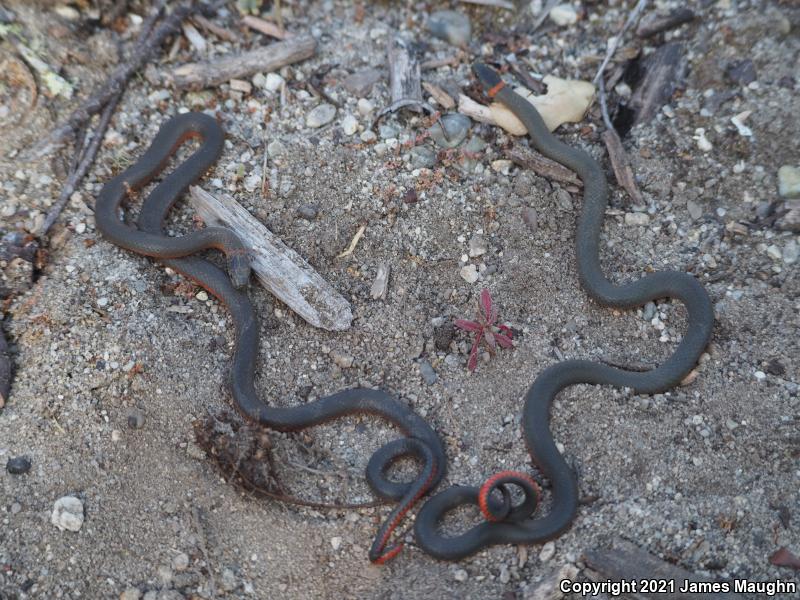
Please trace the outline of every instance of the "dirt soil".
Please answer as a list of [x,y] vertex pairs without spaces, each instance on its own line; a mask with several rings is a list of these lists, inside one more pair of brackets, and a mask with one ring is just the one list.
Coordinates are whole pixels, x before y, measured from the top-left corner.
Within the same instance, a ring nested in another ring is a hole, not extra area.
[[[543,2],[522,3],[517,11],[473,5],[284,1],[287,29],[318,39],[316,57],[281,70],[282,81],[256,74],[248,86],[224,84],[201,92],[177,92],[164,82],[177,65],[271,43],[268,38],[243,26],[233,1],[207,18],[235,33],[236,42],[225,41],[204,30],[205,51],[180,36],[128,87],[92,169],[64,212],[38,268],[4,262],[4,287],[11,289],[3,323],[16,367],[10,399],[0,411],[0,462],[26,455],[33,465],[26,474],[0,473],[0,598],[10,598],[349,598],[534,598],[543,579],[572,564],[587,581],[583,552],[624,537],[669,562],[713,579],[792,580],[797,572],[771,565],[768,558],[782,546],[800,555],[800,363],[797,234],[777,227],[778,168],[800,163],[800,10],[793,2],[697,1],[694,21],[644,40],[629,32],[608,71],[667,42],[682,43],[684,75],[668,104],[623,139],[645,202],[639,207],[616,185],[601,137],[604,127],[596,102],[582,123],[562,126],[557,135],[597,157],[612,180],[613,198],[604,224],[603,268],[618,282],[666,268],[689,270],[704,283],[715,305],[715,333],[692,381],[663,395],[641,396],[608,387],[574,386],[561,393],[553,409],[552,431],[579,475],[583,503],[571,530],[547,546],[497,546],[454,564],[435,560],[411,544],[387,567],[370,566],[366,550],[388,508],[323,511],[257,499],[228,482],[195,440],[195,422],[232,408],[225,380],[234,341],[225,308],[162,266],[110,244],[96,230],[91,207],[103,184],[139,157],[167,117],[191,108],[217,116],[228,135],[223,157],[201,183],[210,192],[231,194],[316,268],[353,306],[352,328],[334,333],[313,328],[255,284],[250,287],[263,330],[256,387],[266,402],[287,407],[356,385],[384,388],[424,416],[446,442],[449,472],[443,485],[477,485],[499,469],[531,469],[519,426],[523,396],[539,371],[567,357],[650,367],[669,357],[685,328],[685,311],[669,301],[625,313],[601,308],[587,298],[576,277],[573,229],[581,207],[581,191],[500,161],[515,140],[496,128],[473,122],[465,143],[447,152],[425,137],[426,118],[406,111],[382,119],[373,141],[368,131],[377,111],[389,103],[385,45],[396,32],[413,41],[422,61],[461,56],[454,64],[423,70],[423,78],[454,95],[474,84],[468,65],[477,57],[501,63],[510,52],[530,61],[530,72],[592,81],[610,38],[617,34],[633,2],[574,2],[578,22],[532,30]],[[39,75],[35,106],[24,74],[1,74],[0,228],[35,233],[66,179],[73,149],[31,161],[26,152],[102,81],[134,38],[148,6],[133,0],[109,28],[98,19],[111,3],[9,2],[1,7],[24,41],[74,86],[73,98],[49,97]],[[390,425],[365,417],[344,419],[300,434],[272,436],[274,458],[282,480],[296,495],[328,502],[370,502],[362,470],[378,445],[397,436]],[[470,337],[450,327],[453,318],[472,318],[481,288],[488,287],[517,345],[467,371]],[[464,54],[424,29],[429,13],[450,7],[470,16],[473,32]],[[85,519],[79,531],[60,530],[51,521],[54,503],[66,495],[81,500]],[[331,123],[311,129],[306,117],[321,101],[309,81],[340,105]],[[363,94],[373,109],[343,85],[349,74],[378,68],[378,81]],[[373,299],[369,289],[382,262],[392,267],[386,299]],[[623,77],[611,92],[612,109],[629,97],[637,82]],[[477,513],[463,510],[445,523],[451,533],[478,522]],[[172,232],[190,230],[193,216],[185,207],[174,212]],[[352,255],[338,258],[362,224],[366,230]],[[648,10],[666,12],[685,3],[661,0]],[[475,264],[480,280],[469,284],[459,272]],[[730,120],[743,112],[749,137]],[[469,257],[470,242],[486,251]],[[15,54],[4,41],[2,59]]]

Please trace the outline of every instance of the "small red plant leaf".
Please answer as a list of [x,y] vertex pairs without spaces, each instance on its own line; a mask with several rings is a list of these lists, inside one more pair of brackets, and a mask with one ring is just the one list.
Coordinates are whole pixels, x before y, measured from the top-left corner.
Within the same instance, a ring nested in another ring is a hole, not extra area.
[[505,325],[499,325],[499,327],[498,327],[502,333],[506,335],[509,339],[513,339],[513,330],[509,327]]
[[513,348],[513,343],[510,337],[502,332],[494,334],[495,339],[500,346],[507,349]]
[[463,319],[456,319],[454,322],[455,326],[467,331],[476,332],[480,332],[484,329],[481,324],[476,322]]
[[496,347],[495,334],[490,331],[486,331],[484,335],[487,345],[489,349],[492,354]]
[[473,372],[477,368],[477,364],[478,350],[483,336],[480,332],[476,337],[473,344],[469,357],[467,366],[469,371]]
[[769,562],[774,565],[779,566],[789,567],[795,570],[800,570],[800,559],[785,547],[782,547],[769,557]]
[[493,324],[497,317],[496,310],[494,307],[492,299],[488,288],[483,288],[480,295],[479,305],[486,323],[490,325]]

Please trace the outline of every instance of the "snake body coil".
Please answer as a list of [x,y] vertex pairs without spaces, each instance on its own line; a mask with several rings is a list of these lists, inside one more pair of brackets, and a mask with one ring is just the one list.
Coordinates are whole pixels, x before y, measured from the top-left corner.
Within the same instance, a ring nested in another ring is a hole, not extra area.
[[[400,551],[403,543],[389,544],[391,534],[410,507],[439,482],[444,475],[446,460],[442,442],[428,424],[412,410],[380,390],[366,389],[345,390],[303,405],[284,408],[270,406],[259,400],[254,387],[255,366],[258,353],[259,328],[254,309],[246,293],[236,289],[247,281],[250,266],[242,243],[230,229],[208,228],[178,238],[168,237],[162,232],[162,223],[175,201],[220,157],[224,139],[222,130],[214,119],[202,113],[187,113],[173,118],[163,125],[150,147],[138,162],[106,184],[96,201],[96,223],[101,232],[117,245],[140,254],[160,259],[163,263],[191,279],[216,296],[230,311],[236,329],[236,346],[230,377],[230,384],[235,405],[244,416],[264,426],[281,431],[300,430],[351,414],[367,413],[379,416],[393,423],[408,436],[388,443],[378,450],[369,461],[366,475],[369,483],[378,496],[399,501],[376,536],[369,553],[371,561],[380,563],[390,559]],[[201,146],[156,186],[143,203],[137,228],[127,226],[118,216],[119,207],[130,191],[141,189],[163,169],[171,156],[187,138],[200,138]],[[402,456],[413,456],[424,464],[419,475],[412,483],[391,481],[386,474],[391,464]],[[227,253],[232,277],[207,260],[189,255],[207,248],[217,248]]]
[[608,200],[608,186],[602,169],[594,159],[582,150],[568,146],[551,134],[536,109],[526,100],[505,86],[497,73],[485,65],[477,64],[473,69],[487,92],[508,107],[524,124],[536,149],[545,156],[575,171],[584,183],[584,201],[577,229],[576,253],[580,283],[590,297],[602,305],[618,308],[638,307],[649,301],[668,297],[680,300],[688,312],[687,332],[671,357],[659,367],[646,372],[633,372],[586,360],[568,360],[545,369],[536,379],[526,395],[522,421],[525,441],[533,461],[551,484],[552,510],[541,518],[509,518],[504,522],[484,522],[456,537],[448,538],[437,532],[437,524],[447,512],[463,504],[478,504],[482,488],[454,486],[432,497],[420,510],[415,524],[416,542],[427,552],[442,559],[456,560],[495,544],[525,544],[538,543],[554,538],[567,529],[575,517],[579,499],[576,477],[557,448],[549,428],[550,410],[553,399],[564,388],[577,384],[599,384],[633,388],[636,393],[651,394],[665,391],[677,385],[692,370],[710,339],[713,323],[713,313],[710,300],[704,288],[694,277],[682,272],[664,271],[649,274],[634,282],[617,285],[608,280],[602,272],[599,259],[599,242],[604,213]]
[[[212,227],[174,239],[163,234],[162,223],[177,198],[219,158],[224,135],[214,119],[200,113],[187,113],[167,121],[141,160],[106,185],[96,200],[96,219],[99,230],[118,246],[158,259],[198,283],[222,301],[230,310],[236,330],[236,345],[230,381],[234,403],[247,418],[280,431],[298,430],[353,413],[373,413],[397,425],[408,436],[388,443],[373,454],[367,468],[367,480],[379,496],[400,501],[376,536],[369,555],[374,562],[384,562],[399,552],[401,544],[389,545],[390,535],[409,508],[444,477],[445,455],[441,440],[424,420],[380,390],[351,389],[299,406],[284,408],[268,406],[258,399],[253,385],[258,345],[258,322],[248,296],[240,290],[250,272],[245,249],[232,231]],[[688,330],[672,356],[660,366],[648,372],[632,372],[585,360],[570,360],[548,367],[537,377],[526,396],[522,423],[525,440],[533,462],[550,482],[553,506],[545,516],[533,518],[539,494],[538,484],[525,474],[501,471],[480,487],[454,486],[427,500],[414,523],[417,545],[437,558],[456,560],[495,544],[531,544],[553,539],[569,527],[576,514],[579,499],[576,477],[556,447],[549,426],[552,399],[565,387],[583,383],[628,387],[639,393],[658,393],[674,387],[691,371],[710,338],[714,318],[710,301],[700,282],[686,273],[671,271],[651,273],[634,282],[617,285],[605,278],[599,262],[599,239],[608,196],[607,182],[599,165],[584,151],[567,146],[552,135],[532,105],[505,86],[496,72],[481,64],[474,67],[483,86],[523,122],[537,151],[575,171],[584,182],[584,201],[577,232],[577,258],[580,283],[590,297],[603,305],[618,308],[638,307],[649,301],[669,297],[682,301],[688,313]],[[189,136],[203,139],[200,148],[155,187],[143,204],[137,229],[123,224],[117,212],[130,191],[140,189],[162,170],[170,156]],[[444,514],[464,504],[478,504],[487,520],[459,536],[447,537],[437,531]],[[424,466],[413,482],[393,482],[385,475],[390,465],[401,456],[415,456]],[[218,248],[228,255],[230,276],[206,260],[190,255],[207,248]],[[519,506],[512,505],[508,484],[522,488],[525,499]],[[491,492],[500,491],[501,501]]]

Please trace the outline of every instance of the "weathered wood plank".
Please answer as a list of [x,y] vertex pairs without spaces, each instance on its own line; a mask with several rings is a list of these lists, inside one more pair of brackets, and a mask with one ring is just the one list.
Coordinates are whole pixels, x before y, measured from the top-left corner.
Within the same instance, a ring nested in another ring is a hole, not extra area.
[[276,236],[232,198],[225,196],[219,198],[194,185],[190,190],[189,202],[208,225],[222,225],[232,228],[251,250],[253,272],[260,283],[310,324],[328,330],[344,330],[350,327],[353,318],[350,305],[334,288],[299,255]]

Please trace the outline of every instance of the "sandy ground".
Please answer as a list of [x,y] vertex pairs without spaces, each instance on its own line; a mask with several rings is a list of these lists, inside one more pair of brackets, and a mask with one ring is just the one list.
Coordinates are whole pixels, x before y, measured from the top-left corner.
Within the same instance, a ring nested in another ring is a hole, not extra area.
[[[783,545],[800,554],[800,453],[798,379],[800,289],[795,234],[777,229],[768,215],[778,202],[777,170],[800,161],[799,10],[789,2],[699,2],[697,19],[666,36],[685,45],[687,74],[682,88],[651,123],[633,129],[624,141],[647,205],[635,207],[616,186],[604,227],[603,267],[619,281],[662,268],[691,269],[705,284],[716,306],[714,337],[692,383],[651,398],[609,388],[577,386],[562,392],[554,408],[552,430],[579,474],[584,503],[572,528],[550,546],[494,547],[455,564],[433,560],[411,544],[390,566],[369,566],[366,549],[387,508],[321,512],[256,499],[227,483],[195,444],[193,422],[231,407],[224,380],[233,342],[227,311],[160,266],[110,245],[96,233],[91,206],[103,183],[139,156],[164,120],[181,108],[199,108],[218,116],[228,135],[224,156],[203,182],[207,190],[229,192],[311,263],[353,305],[354,325],[342,334],[313,329],[261,289],[251,289],[263,329],[257,385],[264,400],[286,406],[356,385],[385,388],[423,414],[445,440],[450,464],[446,484],[477,484],[501,468],[527,469],[530,462],[520,438],[521,399],[539,370],[563,358],[579,357],[653,366],[671,353],[685,326],[683,307],[673,302],[620,314],[588,301],[576,278],[573,233],[582,195],[515,166],[506,175],[491,169],[511,140],[493,128],[473,123],[470,134],[489,143],[466,168],[458,152],[440,156],[432,170],[413,165],[410,149],[425,126],[418,116],[391,117],[371,145],[341,129],[346,115],[355,116],[363,132],[371,122],[341,83],[349,73],[384,65],[386,38],[398,31],[418,42],[423,59],[451,56],[456,50],[423,30],[427,13],[449,6],[428,4],[287,3],[289,30],[310,31],[320,41],[316,57],[282,71],[289,88],[286,100],[256,84],[248,95],[223,86],[197,94],[178,93],[158,83],[175,65],[204,57],[185,41],[129,87],[91,173],[68,207],[32,286],[9,301],[4,324],[17,365],[11,398],[0,414],[0,458],[29,456],[33,467],[25,475],[0,474],[0,598],[116,598],[127,589],[130,598],[528,598],[544,578],[571,564],[587,579],[581,552],[625,538],[688,570],[717,579],[792,580],[793,571],[769,565],[768,557]],[[459,4],[474,24],[469,56],[496,57],[526,48],[538,72],[591,80],[607,43],[625,18],[627,6],[585,3],[578,23],[528,36],[535,18],[527,4],[518,13]],[[299,435],[274,437],[276,459],[285,481],[298,494],[327,501],[369,501],[361,473],[374,448],[395,436],[390,427],[367,417],[346,419]],[[67,115],[76,100],[40,98],[34,111],[21,109],[6,81],[0,182],[4,231],[34,230],[60,190],[70,153],[38,162],[23,161],[21,152]],[[117,41],[135,37],[135,21],[124,17],[120,35],[83,16],[69,21],[49,4],[9,3],[25,35],[83,97],[117,61]],[[518,343],[469,373],[465,367],[470,338],[446,327],[453,318],[472,316],[480,288],[488,287]],[[318,129],[306,127],[306,114],[319,103],[301,84],[328,65],[322,88],[342,105],[332,122]],[[600,136],[602,124],[596,105],[582,124],[559,129],[564,139],[591,152],[611,172]],[[79,532],[61,531],[50,521],[55,501],[69,494],[82,500],[86,518]],[[211,19],[236,31],[242,42],[231,44],[207,35],[211,55],[263,44],[266,38],[236,28],[233,4]],[[451,90],[469,85],[468,61],[423,72],[423,78]],[[470,260],[483,274],[470,285],[458,273],[475,234],[485,237],[488,252]],[[752,59],[756,83],[741,84],[725,74],[727,63]],[[388,296],[374,301],[369,292],[379,264],[392,265]],[[378,110],[389,101],[384,77],[365,95]],[[362,223],[367,231],[352,256],[337,258]],[[729,119],[747,110],[752,137],[743,137]],[[478,519],[466,510],[447,522],[455,531]],[[176,232],[191,228],[191,213],[181,208],[174,219]],[[531,229],[520,216],[524,208],[535,208],[539,224]],[[419,375],[424,360],[439,377],[431,386]],[[267,146],[269,194],[261,194],[262,167]],[[311,204],[319,211],[311,221],[298,217],[298,207]],[[731,98],[709,110],[710,90]],[[127,425],[133,409],[145,418],[140,429]],[[665,40],[663,35],[637,44],[651,50]],[[416,204],[402,201],[409,189],[417,192]],[[698,147],[699,127],[712,149]]]

